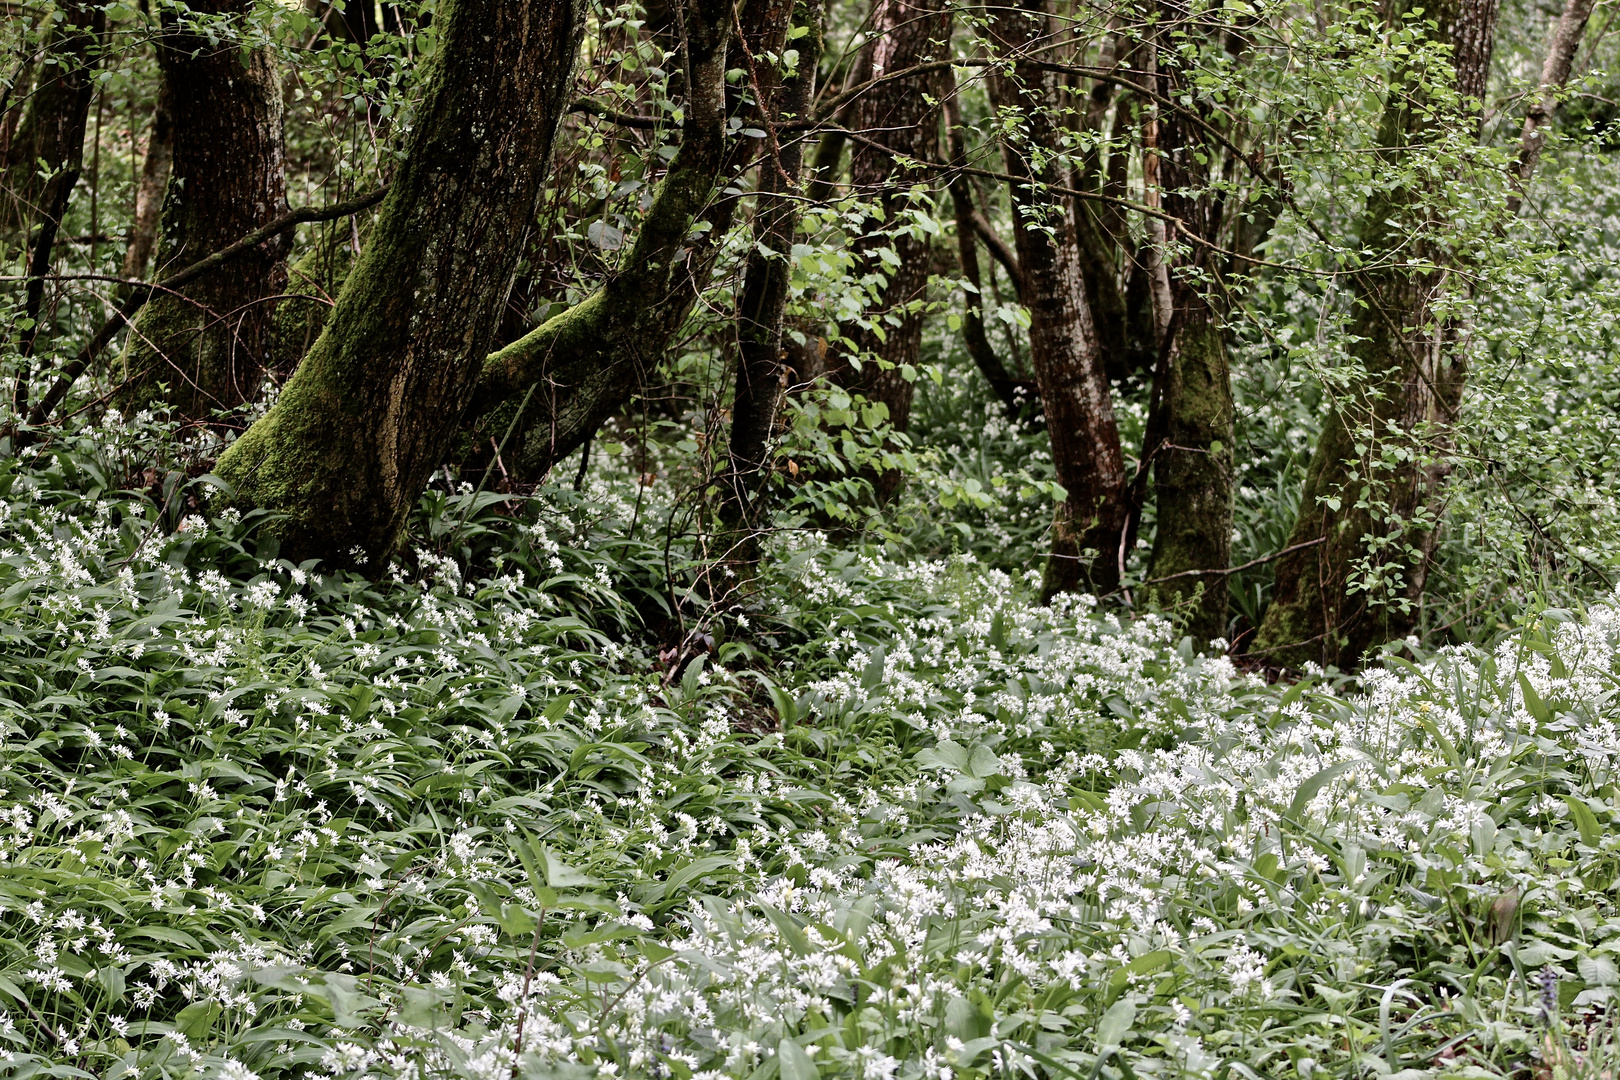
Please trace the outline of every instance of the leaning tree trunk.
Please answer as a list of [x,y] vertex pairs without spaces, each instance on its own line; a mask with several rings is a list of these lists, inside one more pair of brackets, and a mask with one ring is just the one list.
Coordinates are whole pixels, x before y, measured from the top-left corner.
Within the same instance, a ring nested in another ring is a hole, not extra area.
[[[691,85],[684,97],[685,115],[680,145],[622,264],[599,291],[488,358],[472,405],[474,450],[498,446],[510,477],[524,483],[537,482],[643,390],[709,278],[720,240],[728,229],[737,198],[716,194],[737,166],[741,145],[727,148],[727,116],[741,101],[727,97],[725,77],[728,68],[748,68],[747,59],[731,48],[734,16],[729,0],[682,0]],[[792,12],[790,3],[750,4],[743,27],[757,71],[766,64],[762,54],[786,36]],[[700,220],[708,227],[701,242],[693,242],[694,224]]]
[[[1381,261],[1390,251],[1407,250],[1406,258],[1355,275],[1356,312],[1352,326],[1352,354],[1365,372],[1364,381],[1343,396],[1328,416],[1308,471],[1299,515],[1287,546],[1296,549],[1277,562],[1274,596],[1250,651],[1276,663],[1295,667],[1309,660],[1352,667],[1368,648],[1408,632],[1414,623],[1436,537],[1438,490],[1446,475],[1446,434],[1455,417],[1465,380],[1465,358],[1455,347],[1455,328],[1436,317],[1431,303],[1444,282],[1446,253],[1436,240],[1446,224],[1423,188],[1376,190],[1366,205],[1361,238],[1368,259]],[[1423,74],[1410,67],[1400,70],[1391,86],[1378,141],[1391,165],[1438,134],[1442,123],[1478,125],[1478,104],[1486,88],[1499,0],[1445,0],[1424,10],[1437,23],[1435,43],[1451,47],[1456,91],[1468,110],[1461,114],[1438,113],[1422,85]]]
[[[835,368],[840,385],[884,406],[893,429],[903,432],[908,426],[914,387],[910,377],[919,362],[923,320],[921,308],[929,276],[929,239],[903,231],[890,233],[908,204],[911,185],[901,158],[924,163],[938,161],[940,103],[950,88],[949,70],[937,70],[883,82],[854,101],[847,115],[853,132],[850,166],[851,191],[878,206],[881,220],[869,220],[854,246],[857,273],[883,283],[867,316],[875,326],[847,325],[842,332],[848,341]],[[940,58],[949,52],[952,8],[945,0],[874,0],[868,32],[875,36],[866,66],[874,79]],[[887,470],[873,477],[876,499],[881,503],[892,497],[900,482],[899,470]]]
[[1019,0],[1018,4],[995,9],[987,29],[998,54],[1011,58],[1011,73],[995,72],[990,79],[992,102],[1005,114],[1018,113],[1020,128],[1003,143],[1007,172],[1017,178],[1011,185],[1018,254],[1024,277],[1024,301],[1030,313],[1030,346],[1057,477],[1068,493],[1055,516],[1043,595],[1083,589],[1103,595],[1119,584],[1118,549],[1127,509],[1126,475],[1110,392],[1083,283],[1071,209],[1067,200],[1047,194],[1047,188],[1065,186],[1061,163],[1053,158],[1062,132],[1055,118],[1062,105],[1057,77],[1027,57],[1031,48],[1051,36],[1048,0]]
[[[1222,202],[1210,188],[1211,164],[1220,156],[1204,125],[1212,122],[1209,108],[1192,93],[1186,72],[1166,57],[1160,60],[1161,97],[1180,104],[1164,111],[1159,124],[1160,175],[1164,208],[1185,240],[1176,250],[1170,275],[1173,308],[1165,347],[1157,415],[1151,421],[1143,453],[1153,461],[1156,527],[1148,578],[1159,579],[1149,595],[1183,615],[1187,632],[1203,641],[1225,635],[1233,510],[1234,406],[1224,323],[1223,285],[1214,278],[1222,269],[1212,255],[1221,226]],[[1160,4],[1161,20],[1170,25],[1185,21],[1189,15],[1183,5],[1173,0]]]
[[[166,17],[157,50],[171,112],[173,150],[157,255],[159,269],[195,262],[286,212],[281,85],[267,50],[247,48],[241,34],[253,0],[191,0],[184,14]],[[198,420],[257,398],[266,363],[274,303],[284,277],[285,238],[264,244],[175,294],[157,294],[145,307],[130,334],[120,365],[127,407],[166,403],[179,418]]]
[[1554,30],[1552,42],[1541,74],[1539,86],[1523,125],[1520,153],[1515,166],[1514,187],[1508,198],[1508,213],[1517,215],[1520,211],[1525,189],[1538,163],[1546,138],[1543,128],[1552,118],[1558,104],[1557,95],[1569,78],[1574,59],[1595,4],[1595,0],[1567,0]]
[[105,26],[104,6],[87,0],[72,0],[60,6],[60,18],[49,32],[38,78],[8,148],[4,163],[5,215],[0,224],[0,234],[15,236],[45,221],[58,221],[79,174],[89,105],[93,96],[92,74],[100,61],[100,39]]
[[53,31],[47,52],[54,62],[42,76],[14,147],[23,156],[13,155],[7,175],[14,188],[14,206],[27,236],[25,300],[17,351],[22,359],[13,396],[14,415],[20,420],[28,414],[31,361],[44,321],[46,282],[58,234],[80,175],[88,111],[93,95],[92,76],[100,58],[100,39],[105,27],[105,11],[84,1],[66,6],[62,20]]
[[968,164],[966,138],[956,88],[952,87],[945,100],[949,144],[952,167],[948,189],[953,205],[959,266],[964,279],[962,329],[964,347],[1010,419],[1019,419],[1028,411],[1039,409],[1038,391],[1029,380],[1020,380],[1009,371],[988,337],[983,317],[983,304],[973,189],[967,174],[958,170]]
[[[784,362],[784,316],[790,289],[790,254],[799,219],[799,190],[804,138],[795,136],[781,146],[778,158],[761,162],[754,230],[755,243],[746,260],[741,294],[737,300],[736,317],[739,356],[729,442],[729,462],[721,483],[720,521],[725,528],[721,558],[745,570],[759,559],[758,532],[769,505],[770,449],[789,370]],[[816,71],[822,49],[822,0],[801,0],[795,19],[809,31],[799,39],[796,76],[776,86],[767,81],[760,89],[775,100],[760,101],[761,119],[778,129],[784,121],[804,119],[813,96]],[[788,4],[792,0],[767,0],[774,4]]]
[[559,117],[566,106],[584,20],[582,0],[446,0],[435,17],[441,37],[401,162],[364,250],[349,274],[325,329],[269,414],[250,428],[221,458],[215,471],[233,487],[236,506],[275,512],[267,528],[280,539],[282,555],[295,560],[316,557],[336,565],[382,565],[399,542],[406,520],[432,471],[441,464],[476,385],[536,211]]

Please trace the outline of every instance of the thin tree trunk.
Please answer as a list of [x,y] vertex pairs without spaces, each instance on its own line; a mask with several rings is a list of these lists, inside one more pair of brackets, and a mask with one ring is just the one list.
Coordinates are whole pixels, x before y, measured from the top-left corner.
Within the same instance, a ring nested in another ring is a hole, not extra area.
[[18,150],[29,155],[8,172],[13,182],[21,186],[18,205],[24,221],[36,222],[29,239],[23,320],[17,348],[22,360],[13,395],[14,414],[21,419],[29,409],[31,363],[45,316],[45,288],[57,236],[81,173],[88,112],[93,93],[92,76],[99,63],[99,40],[105,28],[105,11],[86,2],[69,5],[53,34],[49,52],[57,63],[37,89],[18,141]]
[[989,83],[993,102],[1001,111],[1016,110],[1023,119],[1020,132],[1003,143],[1007,173],[1019,178],[1011,187],[1019,262],[1024,274],[1024,300],[1031,316],[1030,345],[1058,479],[1068,496],[1056,513],[1043,593],[1049,597],[1059,591],[1111,592],[1118,584],[1117,548],[1127,509],[1125,469],[1108,384],[1083,283],[1069,202],[1046,194],[1041,185],[1064,186],[1057,161],[1035,166],[1035,157],[1056,147],[1060,131],[1054,117],[1061,104],[1056,76],[1019,59],[1051,34],[1048,0],[1023,0],[1015,6],[993,9],[988,32],[999,55],[1013,58],[1011,73],[994,72]]
[[[1147,241],[1138,252],[1151,304],[1153,336],[1152,345],[1155,355],[1162,351],[1174,308],[1166,255],[1168,243],[1166,222],[1159,216],[1147,216],[1145,222]],[[1159,105],[1150,101],[1145,105],[1142,129],[1142,166],[1144,203],[1155,209],[1162,209],[1162,190],[1160,140],[1161,119]],[[1150,41],[1144,48],[1145,78],[1150,86],[1158,87],[1157,47]]]
[[[184,15],[167,17],[157,50],[172,114],[174,153],[162,211],[157,261],[160,268],[187,264],[286,213],[281,83],[266,49],[246,49],[241,35],[252,0],[191,0]],[[121,363],[127,407],[163,402],[181,418],[199,420],[257,398],[266,365],[275,297],[284,281],[285,236],[200,279],[181,294],[157,296],[145,307],[130,334]]]
[[[755,244],[745,263],[742,291],[737,303],[738,364],[729,443],[729,464],[723,481],[720,519],[728,531],[720,557],[745,569],[758,560],[758,532],[768,505],[770,470],[769,455],[788,370],[784,362],[783,321],[790,289],[791,249],[799,218],[797,192],[802,162],[802,139],[794,138],[782,146],[779,162],[762,162],[754,234]],[[814,93],[815,76],[822,46],[822,0],[803,0],[796,19],[810,31],[799,39],[797,76],[777,89],[778,103],[760,103],[770,124],[804,117]],[[768,0],[784,5],[792,0]]]
[[[1016,379],[1007,369],[988,338],[983,319],[983,302],[976,236],[977,232],[972,186],[966,173],[951,174],[949,189],[954,211],[959,263],[966,285],[964,289],[963,342],[970,356],[1011,419],[1018,419],[1028,410],[1039,405],[1038,389],[1030,381]],[[956,92],[952,90],[945,100],[951,160],[954,165],[967,164],[966,140]]]
[[[837,194],[841,177],[840,169],[849,140],[844,127],[851,119],[857,102],[849,101],[844,104],[831,119],[840,126],[823,134],[818,141],[808,169],[809,174],[805,195],[811,203],[825,203],[831,201]],[[872,49],[860,49],[844,73],[843,88],[861,86],[871,78]],[[837,85],[836,71],[828,81],[828,85]]]
[[[1153,461],[1156,528],[1148,578],[1159,579],[1201,570],[1213,572],[1193,577],[1178,576],[1153,588],[1150,593],[1160,604],[1180,611],[1188,634],[1205,641],[1225,635],[1228,593],[1225,571],[1230,564],[1233,505],[1234,406],[1226,341],[1221,267],[1210,255],[1221,228],[1223,202],[1210,189],[1212,164],[1220,154],[1202,125],[1181,109],[1197,110],[1205,123],[1213,122],[1180,66],[1160,66],[1162,96],[1184,104],[1161,117],[1158,124],[1159,166],[1165,209],[1192,243],[1179,246],[1171,289],[1173,307],[1168,327],[1159,410],[1143,453]],[[1161,21],[1172,25],[1187,22],[1188,11],[1176,0],[1165,0],[1160,4]]]
[[1575,56],[1595,5],[1595,0],[1567,0],[1554,31],[1553,37],[1542,71],[1538,90],[1527,113],[1522,132],[1520,152],[1515,167],[1515,182],[1507,200],[1508,212],[1515,215],[1519,214],[1525,190],[1538,164],[1545,141],[1544,126],[1552,119],[1557,107],[1557,94],[1567,83]]
[[[878,205],[882,221],[869,220],[854,246],[858,272],[883,283],[867,315],[876,326],[847,325],[842,332],[849,342],[834,361],[834,375],[841,385],[883,406],[894,431],[907,429],[915,384],[906,376],[919,362],[923,320],[920,308],[929,278],[929,239],[904,233],[884,235],[878,230],[893,226],[909,203],[910,184],[898,157],[930,162],[938,160],[940,102],[949,91],[949,72],[937,70],[886,83],[853,101],[848,125],[871,142],[857,141],[851,149],[851,192]],[[952,8],[943,0],[875,0],[869,28],[876,37],[869,47],[872,79],[944,56],[949,51]],[[877,502],[887,502],[900,486],[899,470],[886,470],[872,477]],[[891,252],[892,262],[879,254]]]
[[49,32],[37,82],[7,149],[4,172],[7,212],[0,231],[14,235],[48,220],[59,221],[61,209],[52,214],[53,203],[64,205],[80,173],[88,110],[93,95],[92,76],[100,61],[99,43],[105,27],[105,8],[88,0],[71,0],[61,5],[60,18]]
[[172,164],[174,145],[172,114],[167,88],[161,90],[148,130],[147,148],[137,189],[135,209],[122,270],[124,278],[139,279],[145,276],[157,241],[162,208]]
[[[1277,562],[1274,596],[1251,649],[1270,661],[1295,667],[1312,660],[1349,669],[1370,647],[1409,632],[1415,620],[1437,534],[1438,491],[1450,468],[1445,464],[1446,432],[1455,418],[1465,379],[1465,358],[1455,347],[1455,327],[1437,322],[1431,304],[1444,279],[1444,247],[1429,240],[1445,227],[1421,189],[1376,190],[1365,208],[1362,237],[1369,261],[1398,248],[1413,252],[1405,262],[1356,274],[1352,354],[1366,373],[1365,382],[1343,396],[1327,418],[1310,466],[1289,547],[1300,548]],[[1408,146],[1422,146],[1444,123],[1478,125],[1477,106],[1485,91],[1499,0],[1445,0],[1424,10],[1437,24],[1437,42],[1451,46],[1458,95],[1470,110],[1461,115],[1436,114],[1421,85],[1422,75],[1408,68],[1398,72],[1388,96],[1378,142],[1393,165]]]
[[581,0],[447,0],[438,10],[439,43],[395,179],[324,331],[268,415],[251,427],[221,458],[215,471],[234,487],[234,504],[280,514],[268,525],[288,559],[320,558],[334,565],[372,565],[381,573],[430,474],[441,465],[474,390],[535,215],[559,118],[566,107],[585,16]]
[[[487,358],[472,406],[474,444],[506,444],[501,454],[510,474],[520,482],[539,482],[555,464],[578,449],[599,426],[642,391],[709,278],[719,242],[729,228],[737,198],[715,196],[745,149],[752,151],[759,143],[746,137],[728,150],[726,139],[727,116],[741,99],[726,96],[725,70],[747,67],[737,48],[728,52],[734,22],[729,0],[686,0],[685,16],[691,77],[680,147],[656,193],[621,269],[595,294]],[[791,8],[788,4],[750,5],[744,31],[759,66],[787,32]],[[709,226],[701,243],[692,243],[693,224],[701,219]]]
[[[1151,373],[1154,351],[1139,347],[1132,337],[1130,315],[1120,271],[1120,238],[1129,235],[1119,208],[1091,199],[1075,197],[1073,209],[1081,266],[1103,363],[1111,381]],[[1078,191],[1101,193],[1107,180],[1098,142],[1093,141],[1081,156],[1070,183]],[[1094,136],[1101,135],[1114,95],[1114,83],[1104,79],[1096,79],[1089,93],[1084,121],[1085,130]],[[1106,38],[1098,66],[1111,71],[1130,62],[1132,56],[1122,33],[1115,31]],[[1110,145],[1111,158],[1125,154],[1124,145]]]

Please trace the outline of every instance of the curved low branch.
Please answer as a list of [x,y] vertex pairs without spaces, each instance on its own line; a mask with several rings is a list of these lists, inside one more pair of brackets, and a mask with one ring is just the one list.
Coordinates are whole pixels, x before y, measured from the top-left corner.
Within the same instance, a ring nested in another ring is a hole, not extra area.
[[[326,207],[307,207],[292,211],[266,224],[226,247],[157,282],[135,285],[118,304],[114,312],[62,370],[59,377],[26,418],[29,427],[38,427],[46,424],[73,384],[141,307],[156,293],[178,289],[262,243],[301,224],[334,220],[358,213],[380,202],[388,190],[386,185],[363,195]],[[32,441],[20,431],[15,435],[19,446]]]

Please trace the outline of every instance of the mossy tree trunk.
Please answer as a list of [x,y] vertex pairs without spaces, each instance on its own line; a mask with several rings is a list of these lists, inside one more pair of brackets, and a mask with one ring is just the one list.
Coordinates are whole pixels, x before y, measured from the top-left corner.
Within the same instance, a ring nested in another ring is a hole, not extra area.
[[269,526],[289,559],[319,558],[335,565],[383,565],[402,535],[406,520],[432,471],[442,464],[490,350],[550,163],[554,133],[568,97],[585,14],[580,0],[449,0],[439,8],[440,41],[397,173],[359,259],[349,274],[326,326],[269,414],[250,428],[221,458],[215,471],[235,488],[235,504],[282,515]]
[[1069,200],[1048,193],[1050,187],[1065,187],[1066,176],[1050,151],[1060,145],[1060,87],[1056,76],[1025,58],[1054,32],[1048,0],[1020,0],[992,12],[987,32],[997,53],[1012,59],[1010,72],[994,72],[989,80],[992,101],[1005,118],[1016,118],[1016,126],[1003,141],[1006,171],[1017,179],[1011,186],[1019,261],[1024,277],[1024,300],[1031,317],[1030,348],[1052,449],[1055,472],[1068,495],[1055,514],[1043,593],[1049,597],[1059,591],[1111,592],[1118,584],[1118,549],[1127,511],[1127,485],[1119,434],[1084,283]]
[[[753,224],[754,245],[745,262],[743,284],[736,308],[738,363],[729,440],[729,460],[721,482],[722,559],[746,567],[758,560],[758,531],[768,510],[771,472],[770,452],[789,369],[784,360],[784,317],[790,289],[791,250],[800,215],[798,201],[804,141],[795,137],[782,144],[779,158],[761,163],[756,214]],[[799,56],[795,76],[778,82],[773,75],[761,88],[772,100],[759,103],[764,117],[773,125],[805,117],[814,94],[816,72],[822,49],[822,0],[801,0],[791,21],[809,31],[797,39]],[[793,0],[752,0],[788,6]],[[791,22],[777,17],[785,33]]]
[[[0,226],[4,233],[15,237],[46,222],[58,222],[81,168],[87,116],[93,93],[92,77],[100,62],[100,40],[105,28],[105,8],[92,0],[71,0],[60,5],[53,25],[48,29],[37,79],[8,146],[4,163],[5,217]],[[50,240],[54,244],[55,224],[51,225]]]
[[[1436,538],[1439,488],[1447,473],[1447,437],[1464,389],[1466,357],[1455,348],[1455,329],[1431,306],[1445,279],[1444,222],[1435,212],[1418,173],[1395,186],[1376,189],[1365,206],[1361,235],[1364,261],[1383,264],[1356,274],[1352,354],[1365,373],[1363,381],[1335,401],[1313,455],[1289,546],[1297,549],[1278,561],[1274,594],[1250,651],[1274,663],[1296,667],[1309,660],[1351,668],[1369,648],[1408,632],[1414,624]],[[1445,104],[1448,93],[1434,94],[1417,64],[1396,71],[1378,135],[1386,168],[1402,170],[1409,149],[1437,139],[1446,125],[1477,131],[1478,106],[1486,88],[1499,0],[1443,0],[1424,9],[1424,18],[1435,20],[1434,41],[1451,49],[1453,89],[1464,105],[1460,111]],[[1385,255],[1401,249],[1408,256],[1385,264]]]
[[[167,14],[156,49],[171,113],[173,144],[171,169],[162,210],[157,269],[185,265],[225,246],[286,212],[281,83],[267,51],[244,46],[251,0],[191,0],[185,12]],[[177,417],[197,421],[257,398],[267,361],[274,302],[284,280],[285,236],[236,259],[175,294],[158,294],[144,307],[128,339],[118,372],[126,382],[123,400],[129,408],[165,403]]]
[[[924,320],[922,308],[929,276],[931,239],[926,235],[896,228],[909,202],[914,178],[908,174],[904,161],[938,162],[941,102],[952,87],[949,70],[925,72],[884,83],[854,100],[846,113],[848,127],[863,137],[852,141],[850,156],[850,193],[876,204],[879,218],[870,219],[853,245],[857,273],[871,283],[875,294],[867,312],[873,325],[848,324],[841,331],[848,341],[835,357],[833,370],[839,384],[883,406],[895,431],[908,428]],[[875,37],[857,70],[870,79],[948,56],[953,8],[944,0],[874,0],[867,32]],[[887,502],[899,487],[899,470],[888,470],[872,477],[877,502]]]
[[270,336],[269,368],[283,378],[293,373],[304,356],[318,339],[360,248],[361,226],[354,218],[320,224],[307,251],[288,268],[283,296],[275,310]]
[[[1220,149],[1207,134],[1212,110],[1194,93],[1180,64],[1185,61],[1172,52],[1161,56],[1159,83],[1164,98],[1182,103],[1180,108],[1165,110],[1159,125],[1160,174],[1165,212],[1175,220],[1179,240],[1170,270],[1173,310],[1164,355],[1157,415],[1150,424],[1145,454],[1152,456],[1157,525],[1147,578],[1171,578],[1152,587],[1150,597],[1179,614],[1189,635],[1204,641],[1225,635],[1233,510],[1234,407],[1225,329],[1224,285],[1216,278],[1223,268],[1213,255],[1220,232],[1223,202],[1211,188],[1212,164],[1220,159]],[[1162,23],[1185,26],[1190,20],[1186,6],[1172,1],[1160,5]],[[1193,38],[1185,47],[1195,50],[1199,39]]]
[[[731,45],[734,16],[728,0],[682,0],[691,85],[685,95],[681,143],[620,266],[599,291],[488,358],[474,398],[472,438],[476,446],[505,443],[502,458],[511,479],[525,483],[539,482],[558,461],[574,452],[607,420],[644,389],[710,275],[717,242],[729,226],[736,198],[717,197],[722,182],[736,167],[740,147],[727,148],[727,116],[742,100],[726,93],[727,68],[745,68],[746,62]],[[761,71],[766,63],[762,53],[786,34],[793,8],[788,3],[750,4],[742,24]],[[708,230],[694,237],[694,225],[701,220]]]

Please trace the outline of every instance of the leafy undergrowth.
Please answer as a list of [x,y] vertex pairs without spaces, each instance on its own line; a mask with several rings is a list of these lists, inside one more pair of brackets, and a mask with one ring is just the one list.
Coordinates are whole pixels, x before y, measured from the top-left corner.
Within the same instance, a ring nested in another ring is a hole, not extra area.
[[[475,573],[424,550],[380,585],[255,556],[248,523],[192,516],[172,531],[152,498],[116,491],[65,455],[48,469],[0,473],[0,1070],[12,1076],[354,1076],[942,1077],[1604,1075],[1602,1030],[1620,977],[1615,842],[1619,607],[1545,613],[1486,652],[1459,650],[1371,674],[1354,691],[1330,679],[1269,688],[1201,655],[1153,617],[1123,624],[1080,601],[1037,607],[1028,586],[968,561],[890,564],[798,538],[779,549],[755,612],[708,628],[712,649],[680,668],[636,634],[630,592],[597,557],[611,528],[548,494],[521,508]],[[435,496],[434,520],[469,520],[477,498]]]

